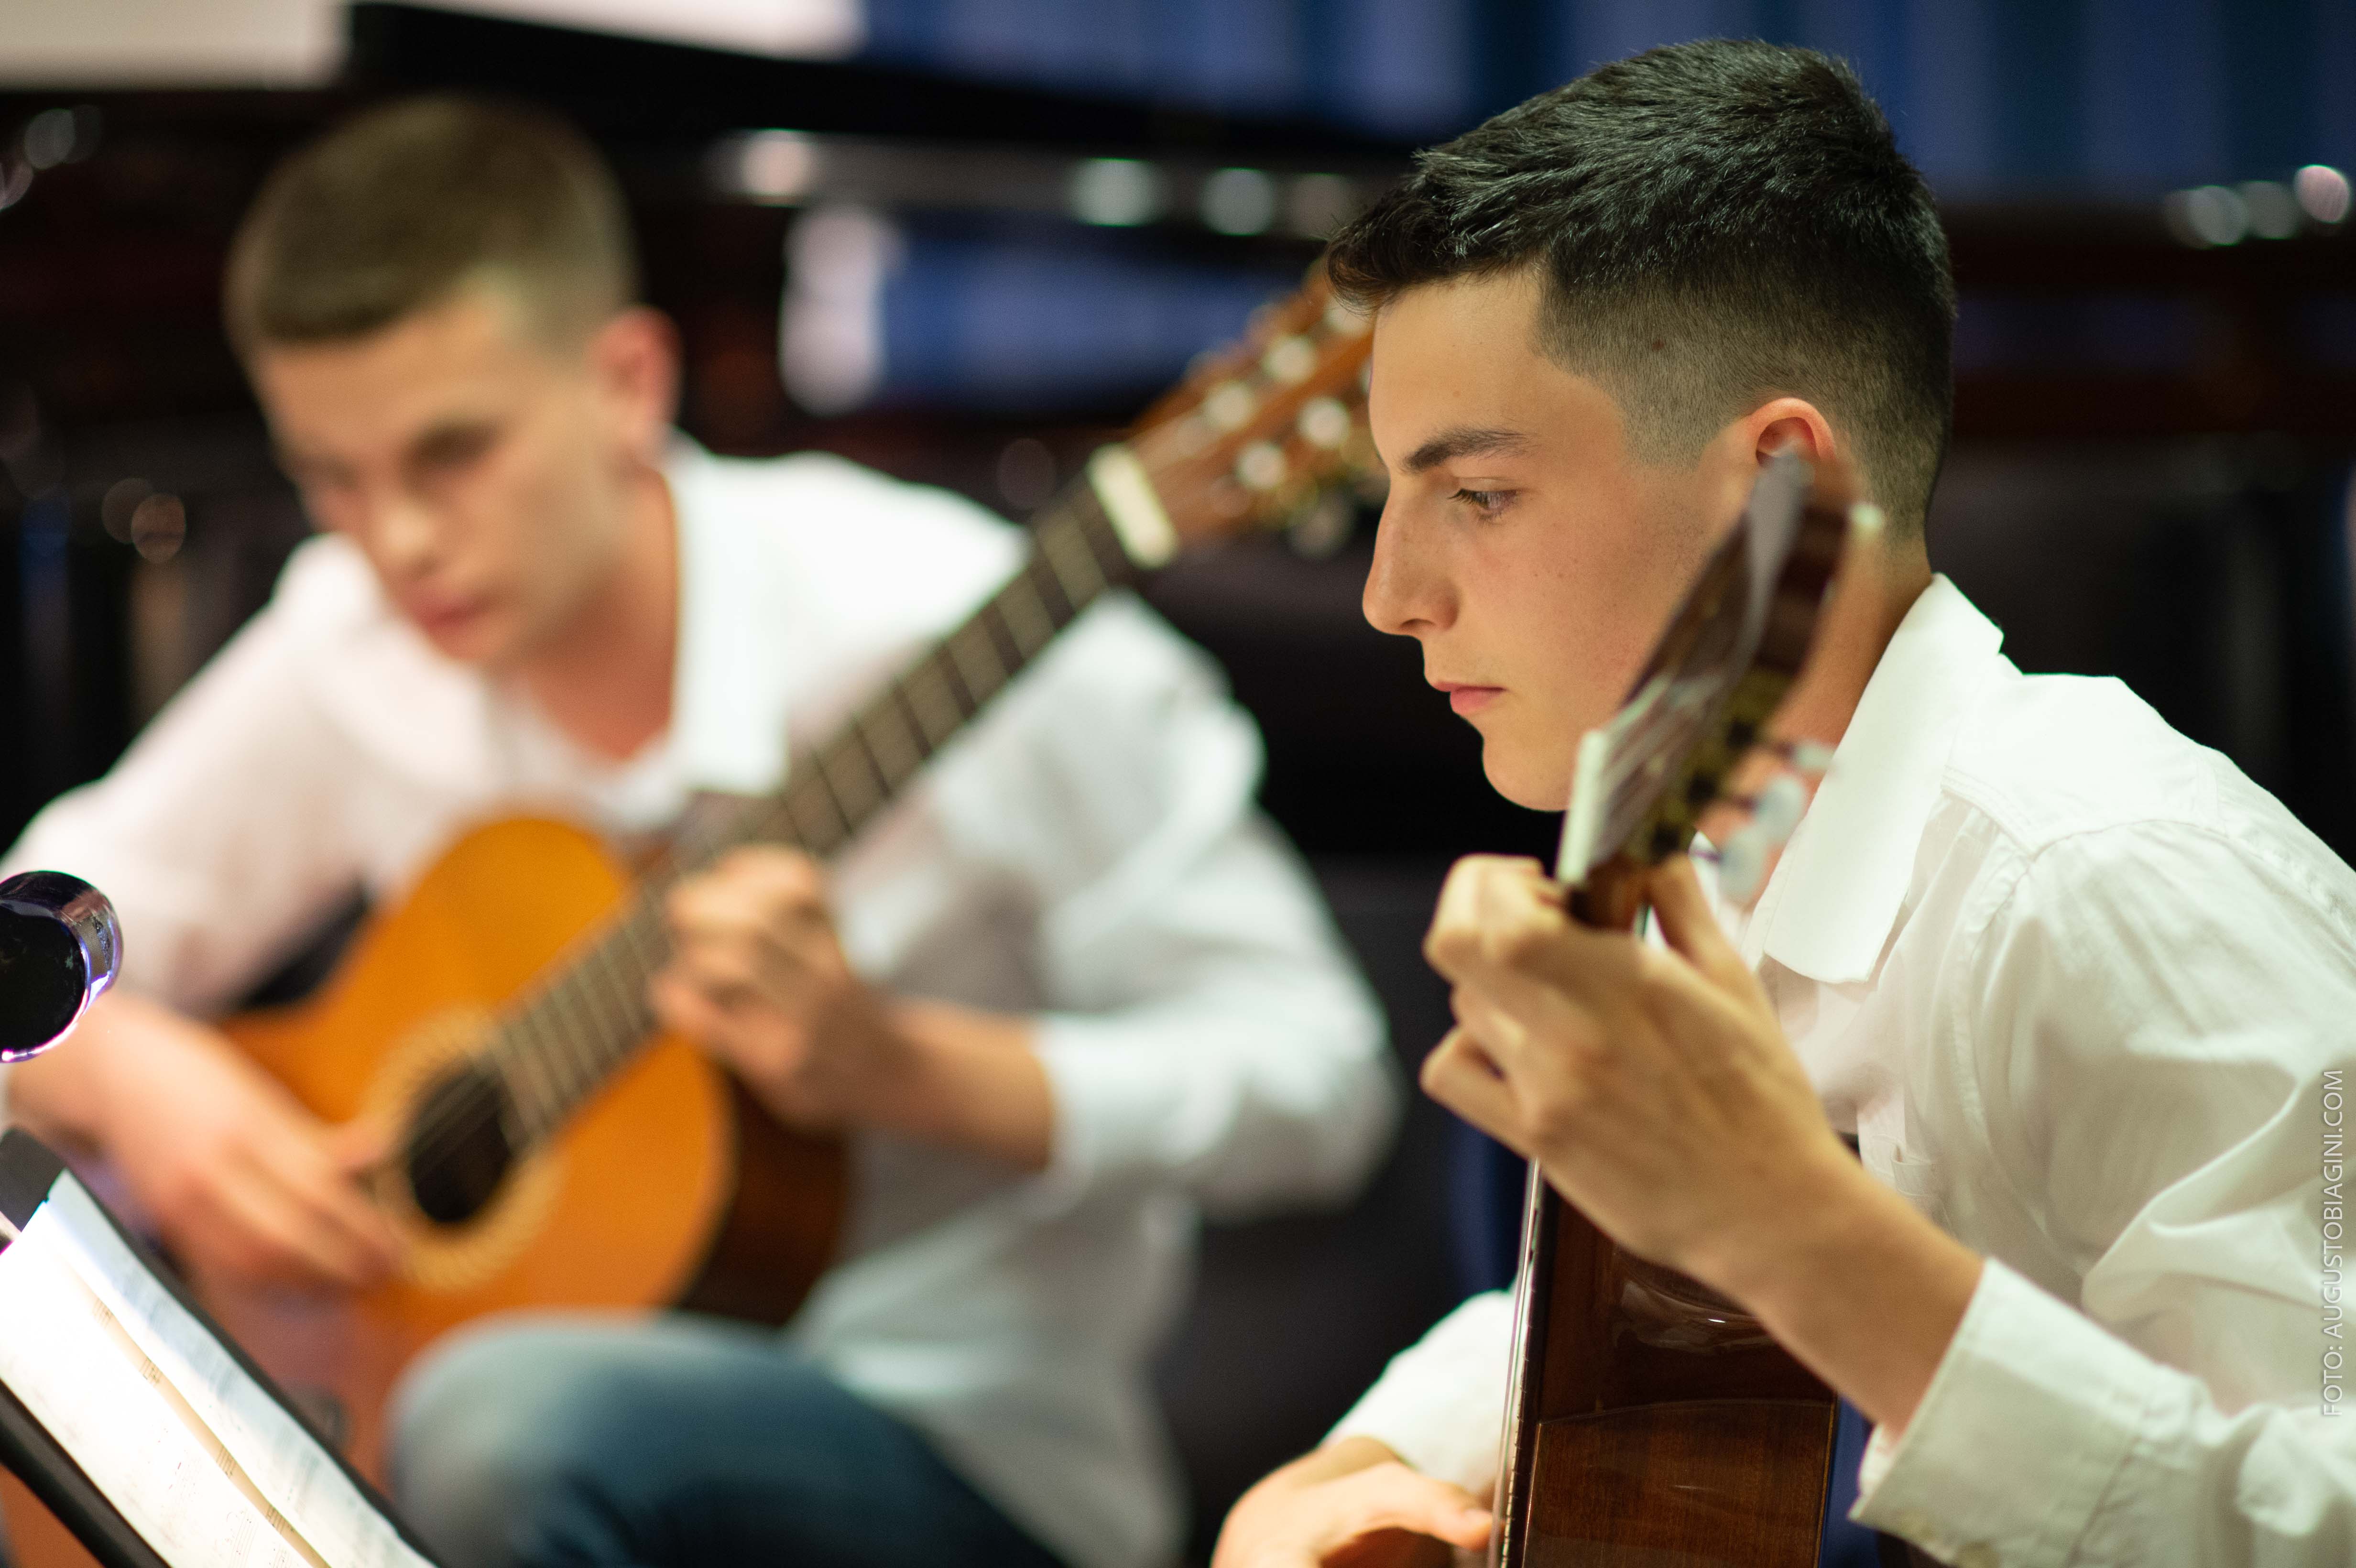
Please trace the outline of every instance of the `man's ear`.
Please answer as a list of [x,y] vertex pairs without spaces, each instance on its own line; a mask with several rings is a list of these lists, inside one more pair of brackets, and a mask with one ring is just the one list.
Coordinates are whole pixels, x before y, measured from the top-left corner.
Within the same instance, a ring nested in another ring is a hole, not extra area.
[[1751,442],[1754,465],[1762,464],[1783,449],[1794,449],[1814,466],[1839,458],[1853,458],[1839,443],[1830,423],[1814,404],[1795,397],[1779,397],[1758,407],[1741,422],[1752,428]]
[[634,306],[615,316],[599,328],[589,345],[589,362],[616,440],[631,456],[651,466],[659,463],[676,416],[680,379],[680,352],[677,330],[667,315],[648,306]]
[[1821,411],[1804,399],[1784,396],[1769,400],[1725,425],[1705,448],[1701,470],[1711,514],[1730,522],[1746,503],[1762,465],[1779,452],[1793,447],[1814,465],[1853,459]]

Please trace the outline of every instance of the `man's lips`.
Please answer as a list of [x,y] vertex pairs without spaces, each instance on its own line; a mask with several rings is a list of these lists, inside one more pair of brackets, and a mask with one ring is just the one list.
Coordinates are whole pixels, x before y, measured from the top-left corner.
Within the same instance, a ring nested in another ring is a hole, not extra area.
[[1498,687],[1435,679],[1429,683],[1448,695],[1452,711],[1460,716],[1468,718],[1483,709],[1505,689]]
[[403,606],[413,622],[428,633],[453,630],[476,618],[490,607],[491,602],[487,596],[424,602],[412,601]]

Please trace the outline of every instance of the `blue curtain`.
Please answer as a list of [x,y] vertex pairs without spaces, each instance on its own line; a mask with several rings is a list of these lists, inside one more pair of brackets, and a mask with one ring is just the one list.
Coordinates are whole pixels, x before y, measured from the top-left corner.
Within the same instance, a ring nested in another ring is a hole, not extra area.
[[867,0],[873,54],[991,78],[1194,103],[1238,113],[1302,114],[1410,140],[1441,136],[1601,62],[1663,43],[1719,34],[1762,37],[1826,49],[1848,59],[1890,111],[1910,152],[1949,194],[2144,191],[2214,180],[2277,176],[2306,162],[2356,163],[2356,6],[2340,0]]

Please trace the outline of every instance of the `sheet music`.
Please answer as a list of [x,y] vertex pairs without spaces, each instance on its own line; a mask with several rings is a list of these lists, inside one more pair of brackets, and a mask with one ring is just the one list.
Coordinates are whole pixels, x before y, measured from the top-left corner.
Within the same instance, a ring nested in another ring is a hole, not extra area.
[[176,1568],[251,1563],[279,1568],[429,1568],[308,1433],[250,1377],[123,1243],[97,1204],[70,1175],[60,1176],[20,1238],[0,1253],[0,1376],[132,1524]]

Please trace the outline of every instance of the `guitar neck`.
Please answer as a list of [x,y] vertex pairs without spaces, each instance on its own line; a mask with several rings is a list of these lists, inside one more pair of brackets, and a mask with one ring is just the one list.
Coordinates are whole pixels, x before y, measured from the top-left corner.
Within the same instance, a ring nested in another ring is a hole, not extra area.
[[486,1060],[505,1080],[526,1145],[544,1140],[636,1054],[655,1029],[648,986],[671,955],[661,901],[672,884],[733,847],[754,842],[791,845],[822,859],[839,852],[895,800],[930,758],[953,739],[1098,598],[1141,576],[1128,540],[1088,481],[1071,485],[1034,523],[1023,566],[963,624],[888,679],[821,743],[795,754],[784,787],[693,833],[650,869],[624,910],[503,1018]]

